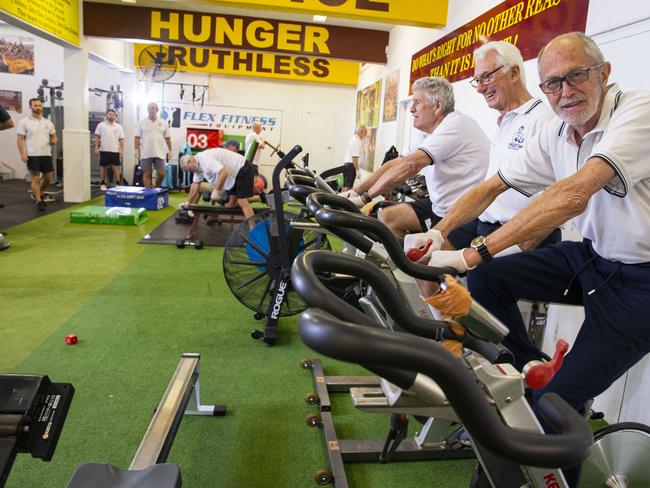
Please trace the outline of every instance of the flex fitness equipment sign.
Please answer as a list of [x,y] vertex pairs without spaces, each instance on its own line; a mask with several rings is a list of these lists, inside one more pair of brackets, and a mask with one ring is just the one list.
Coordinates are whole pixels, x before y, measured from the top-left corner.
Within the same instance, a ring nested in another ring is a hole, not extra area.
[[[148,40],[163,43],[231,50],[254,51],[323,58],[333,58],[376,63],[386,63],[385,49],[388,42],[388,32],[382,31],[310,24],[279,20],[216,14],[93,3],[85,2],[84,7],[84,35],[128,39]],[[106,19],[120,19],[120,22],[107,22]]]
[[410,83],[423,76],[439,76],[455,82],[472,76],[474,67],[473,51],[486,41],[501,40],[513,43],[520,49],[524,60],[535,58],[543,46],[556,36],[563,33],[574,31],[584,32],[586,22],[589,0],[507,0],[460,28],[452,32],[413,55],[411,65]]

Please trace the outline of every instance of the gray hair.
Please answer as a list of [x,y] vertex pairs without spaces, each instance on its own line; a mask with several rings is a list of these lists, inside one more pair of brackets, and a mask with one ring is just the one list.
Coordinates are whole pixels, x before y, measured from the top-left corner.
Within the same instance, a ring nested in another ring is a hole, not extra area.
[[355,133],[355,134],[359,134],[360,132],[367,131],[367,127],[364,125],[360,125],[356,128]]
[[526,85],[524,62],[520,51],[514,44],[503,41],[491,41],[476,49],[473,54],[476,60],[483,60],[489,52],[495,52],[497,56],[497,63],[508,67],[517,66],[519,70],[519,75],[523,85]]
[[[601,64],[605,62],[605,58],[599,47],[594,40],[583,33],[577,31],[559,35],[554,38],[541,49],[537,57],[538,71],[540,70],[540,63],[543,54],[549,45],[557,40],[561,41],[566,40],[572,41],[577,41],[583,50],[592,60],[595,65]],[[540,79],[541,77],[541,71],[540,73]]]
[[193,156],[187,155],[183,155],[179,160],[179,165],[185,172],[185,169],[190,160]]
[[418,79],[413,83],[412,90],[413,92],[418,91],[424,92],[432,105],[436,100],[440,100],[445,115],[450,112],[454,111],[455,103],[453,88],[449,81],[443,78],[437,77],[423,77]]

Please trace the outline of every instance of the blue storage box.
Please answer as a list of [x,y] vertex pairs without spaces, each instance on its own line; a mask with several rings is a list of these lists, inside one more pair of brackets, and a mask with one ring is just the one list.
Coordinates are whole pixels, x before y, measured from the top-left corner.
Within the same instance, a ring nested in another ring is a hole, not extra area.
[[168,206],[168,190],[163,188],[150,188],[127,186],[117,186],[108,190],[105,195],[105,205],[108,207],[119,207],[142,208],[149,210],[159,210]]

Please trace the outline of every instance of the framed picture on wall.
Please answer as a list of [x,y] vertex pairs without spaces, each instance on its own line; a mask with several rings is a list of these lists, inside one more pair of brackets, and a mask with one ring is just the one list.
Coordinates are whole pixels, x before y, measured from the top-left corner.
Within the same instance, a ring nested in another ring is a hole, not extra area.
[[372,127],[377,127],[379,122],[380,99],[381,91],[381,79],[359,91],[357,95],[357,103],[356,126],[364,125],[369,128]]
[[18,113],[22,113],[22,92],[17,91],[5,90],[0,90],[0,103],[6,110],[10,111],[14,111]]
[[0,72],[15,74],[30,75],[34,75],[34,38],[20,36],[0,35]]
[[398,105],[399,70],[390,73],[386,79],[384,98],[383,121],[386,122],[394,121],[397,119]]

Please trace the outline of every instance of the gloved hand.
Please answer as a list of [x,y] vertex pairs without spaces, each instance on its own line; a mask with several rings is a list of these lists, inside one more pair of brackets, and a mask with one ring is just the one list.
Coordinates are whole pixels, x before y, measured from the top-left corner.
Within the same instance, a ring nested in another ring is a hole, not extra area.
[[353,190],[351,189],[344,192],[341,192],[337,195],[339,196],[350,199],[357,197],[359,197],[359,195]]
[[185,209],[190,205],[189,202],[182,202],[178,204],[178,208],[181,209]]
[[227,193],[223,190],[219,190],[215,189],[211,192],[210,199],[213,201],[221,201],[225,200],[226,194]]
[[431,229],[424,233],[407,234],[404,238],[404,251],[407,252],[412,248],[419,248],[425,245],[430,238],[432,243],[427,252],[421,257],[421,261],[430,258],[432,252],[437,251],[441,248],[444,242],[444,239],[441,233],[436,229]]
[[362,208],[365,204],[359,195],[351,197],[349,199],[353,204],[359,208]]
[[464,257],[464,249],[456,250],[451,251],[447,250],[438,250],[433,252],[429,261],[429,266],[438,267],[448,267],[455,268],[458,272],[463,273],[475,268],[476,266],[469,268]]

